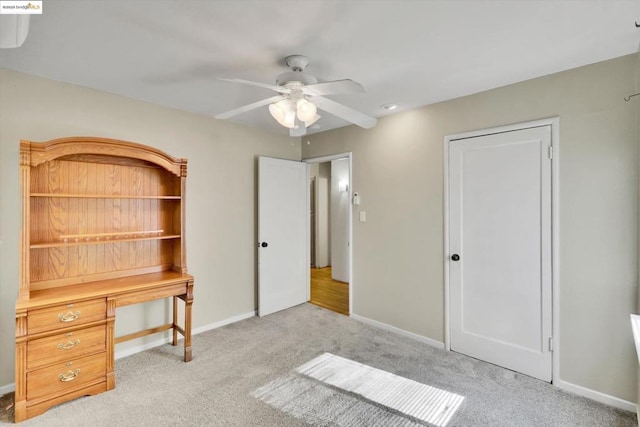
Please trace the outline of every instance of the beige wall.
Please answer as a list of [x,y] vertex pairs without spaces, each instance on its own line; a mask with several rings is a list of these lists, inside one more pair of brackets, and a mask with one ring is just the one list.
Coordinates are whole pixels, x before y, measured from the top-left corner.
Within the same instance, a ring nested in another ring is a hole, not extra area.
[[[4,70],[0,71],[0,387],[13,383],[14,309],[18,286],[18,257],[20,218],[18,155],[20,138],[41,141],[72,135],[99,136],[128,140],[154,146],[174,156],[188,158],[187,209],[187,247],[189,272],[195,275],[194,328],[255,311],[255,250],[256,234],[255,182],[256,156],[263,155],[300,160],[299,139],[276,135],[193,114],[186,113],[126,98]],[[141,328],[166,323],[167,304],[161,301],[142,306],[132,306],[117,310],[116,333],[123,334]],[[140,344],[140,340],[117,345],[116,352]],[[198,358],[196,345],[193,358]],[[146,340],[159,339],[156,335]]]
[[[361,194],[361,206],[354,208],[354,313],[436,340],[443,341],[443,137],[449,134],[560,115],[561,166],[560,177],[560,270],[561,380],[635,402],[635,374],[637,362],[631,338],[628,314],[636,309],[638,270],[638,133],[638,103],[626,103],[621,99],[637,88],[639,62],[636,54],[391,116],[369,131],[350,127],[303,138],[304,158],[353,151],[353,189]],[[301,154],[298,140],[95,91],[0,69],[0,387],[13,383],[13,307],[17,293],[19,226],[18,145],[20,139],[44,140],[71,135],[103,136],[145,143],[189,160],[187,231],[189,269],[196,277],[195,328],[253,311],[255,306],[255,155],[299,159]],[[160,301],[145,307],[128,307],[118,312],[118,334],[163,322],[169,308]],[[357,222],[359,209],[367,211],[367,223]],[[140,341],[118,345],[120,350]]]
[[[560,116],[560,266],[560,342],[560,376],[561,380],[632,402],[636,401],[636,359],[628,315],[636,309],[638,272],[638,109],[622,99],[636,88],[637,58],[631,55],[387,117],[371,130],[348,127],[303,138],[303,158],[353,151],[353,190],[360,193],[361,203],[354,211],[353,310],[355,314],[381,322],[439,341],[444,341],[443,252],[443,139],[445,135],[555,116]],[[367,211],[367,223],[357,222],[358,211]]]
[[[634,97],[635,99],[637,129],[637,138],[640,145],[640,97]],[[636,77],[636,84],[634,93],[640,92],[640,47],[639,51],[636,55],[637,59]],[[640,418],[640,369],[638,369],[637,380],[636,409],[639,420]],[[638,284],[639,288],[638,295],[638,306],[635,313],[640,313],[640,272],[639,270]],[[639,243],[638,264],[640,271],[640,214],[638,218],[639,223],[638,234]],[[638,166],[640,170],[640,151],[639,149]],[[640,181],[639,184],[639,195],[638,200],[640,204]],[[637,354],[639,361],[640,359],[640,354]],[[639,206],[639,214],[640,212],[640,205]]]

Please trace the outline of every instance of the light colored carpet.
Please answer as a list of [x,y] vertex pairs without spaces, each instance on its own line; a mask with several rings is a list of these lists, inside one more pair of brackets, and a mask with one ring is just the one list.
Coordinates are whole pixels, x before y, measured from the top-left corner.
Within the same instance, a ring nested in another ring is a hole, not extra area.
[[415,421],[408,417],[339,390],[322,384],[309,378],[292,374],[273,381],[266,386],[260,388],[253,393],[255,397],[284,412],[311,425],[342,427],[358,427],[362,426],[371,427],[425,427],[423,423]]
[[[332,425],[318,416],[296,417],[278,409],[253,396],[252,392],[276,380],[288,377],[294,369],[327,352],[425,384],[463,396],[464,400],[447,426],[637,426],[636,414],[609,407],[562,391],[548,384],[456,353],[446,352],[398,335],[369,326],[309,304],[305,304],[264,318],[253,318],[194,336],[193,341],[193,362],[181,362],[181,347],[163,346],[116,361],[116,389],[96,396],[82,398],[53,408],[42,415],[20,425],[27,426],[272,426]],[[369,403],[364,404],[352,395],[333,390],[326,397],[343,400],[345,410],[362,411],[361,422],[352,425],[376,425],[366,423],[380,407]],[[390,416],[385,426],[412,425],[410,419],[394,418],[387,412],[378,412],[380,417]],[[12,414],[0,409],[0,421],[12,421]],[[322,415],[323,407],[317,407],[317,413]]]
[[[290,376],[276,380],[255,391],[252,395],[289,414],[313,422],[315,417],[336,426],[370,425],[374,424],[387,425],[409,424],[413,420],[438,427],[445,427],[464,399],[462,396],[433,387],[329,353],[324,353],[302,366],[295,369],[295,373],[303,377]],[[361,416],[366,410],[357,409],[357,406],[377,406],[365,423]],[[344,407],[344,400],[356,401],[352,406]],[[318,417],[317,408],[322,408],[323,415]],[[331,394],[345,397],[336,398]],[[345,399],[351,395],[354,399]],[[338,393],[330,393],[332,389]]]

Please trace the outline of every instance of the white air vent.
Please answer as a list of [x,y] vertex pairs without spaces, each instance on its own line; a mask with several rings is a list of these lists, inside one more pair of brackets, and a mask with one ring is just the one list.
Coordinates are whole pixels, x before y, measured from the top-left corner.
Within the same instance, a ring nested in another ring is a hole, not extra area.
[[0,48],[13,48],[20,47],[26,39],[29,29],[29,23],[30,15],[24,14],[18,14],[14,15],[0,15]]

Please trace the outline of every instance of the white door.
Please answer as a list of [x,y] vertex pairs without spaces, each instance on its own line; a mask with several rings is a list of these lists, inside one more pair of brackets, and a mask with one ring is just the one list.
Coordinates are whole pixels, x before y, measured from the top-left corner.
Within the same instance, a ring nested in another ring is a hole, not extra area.
[[259,180],[258,189],[258,254],[258,315],[263,316],[303,303],[307,301],[309,265],[307,254],[308,217],[307,174],[307,163],[263,157],[259,157],[258,170]]
[[449,225],[450,343],[451,349],[546,381],[551,381],[552,370],[550,344],[552,329],[551,236],[551,162],[549,152],[551,141],[551,126],[532,128],[451,141],[449,147]]

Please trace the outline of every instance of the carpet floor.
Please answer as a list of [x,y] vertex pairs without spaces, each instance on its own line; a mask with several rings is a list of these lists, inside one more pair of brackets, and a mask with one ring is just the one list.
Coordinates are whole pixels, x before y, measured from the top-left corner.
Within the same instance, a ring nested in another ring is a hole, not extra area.
[[[298,367],[327,352],[443,390],[463,396],[464,400],[447,426],[638,426],[635,413],[620,410],[560,390],[550,384],[455,353],[443,351],[411,339],[364,324],[309,304],[304,304],[263,318],[253,318],[193,336],[193,361],[185,364],[181,359],[181,347],[165,345],[116,361],[116,387],[113,391],[79,399],[54,407],[44,414],[20,424],[24,426],[266,426],[341,425],[340,417],[318,416],[322,408],[313,407],[305,408],[303,399],[298,394],[294,410],[284,412],[254,396],[257,390],[274,381],[286,381]],[[386,425],[422,425],[376,405],[327,387],[326,395],[341,401],[343,411],[363,411],[362,418],[350,417],[350,425],[366,425],[372,414],[389,415]],[[11,422],[14,414],[3,405],[0,409],[0,424]]]

